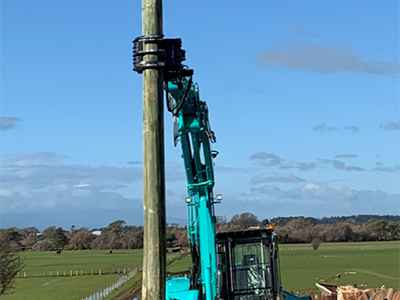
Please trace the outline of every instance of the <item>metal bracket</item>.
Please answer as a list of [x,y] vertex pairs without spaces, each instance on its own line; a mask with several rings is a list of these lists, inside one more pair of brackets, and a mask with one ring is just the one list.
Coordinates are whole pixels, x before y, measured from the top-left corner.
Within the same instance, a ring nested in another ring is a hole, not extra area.
[[[146,69],[153,69],[162,68],[166,73],[166,79],[169,80],[178,76],[186,75],[187,71],[182,64],[185,59],[185,50],[181,49],[182,43],[181,39],[178,38],[174,39],[164,39],[162,35],[153,35],[149,36],[138,36],[133,42],[133,62],[134,68],[132,69],[140,74]],[[143,59],[147,55],[157,55],[157,60],[148,61]],[[152,49],[146,49],[145,44],[153,44],[157,46]]]
[[[132,69],[140,74],[146,69],[153,68],[159,68],[165,65],[161,57],[164,51],[160,46],[160,44],[163,40],[163,35],[154,35],[150,36],[140,36],[136,38],[133,42],[133,62],[134,68]],[[158,55],[158,60],[152,61],[144,61],[143,59],[145,55]],[[148,43],[159,45],[154,49],[145,49],[145,44]]]

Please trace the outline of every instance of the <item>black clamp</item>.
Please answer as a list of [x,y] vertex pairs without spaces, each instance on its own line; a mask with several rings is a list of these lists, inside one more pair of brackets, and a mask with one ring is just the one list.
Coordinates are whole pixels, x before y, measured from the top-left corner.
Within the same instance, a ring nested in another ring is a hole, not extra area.
[[[164,68],[166,80],[170,80],[177,77],[193,75],[193,71],[186,68],[181,63],[186,59],[185,56],[186,51],[181,48],[182,42],[180,38],[172,39],[164,39],[162,35],[153,35],[149,36],[138,36],[133,42],[133,70],[141,74],[146,69],[151,69]],[[157,60],[144,61],[144,55],[153,55],[157,56]],[[153,49],[149,47],[145,47],[145,44],[155,44],[158,46]]]
[[[134,68],[132,69],[140,74],[146,69],[151,68],[159,68],[164,66],[164,63],[161,57],[165,51],[160,47],[160,44],[163,40],[163,35],[153,35],[151,36],[140,36],[136,38],[133,42],[133,62]],[[152,61],[143,61],[143,57],[150,54],[158,56],[158,60]],[[157,44],[159,46],[155,49],[149,49],[145,50],[145,43]]]

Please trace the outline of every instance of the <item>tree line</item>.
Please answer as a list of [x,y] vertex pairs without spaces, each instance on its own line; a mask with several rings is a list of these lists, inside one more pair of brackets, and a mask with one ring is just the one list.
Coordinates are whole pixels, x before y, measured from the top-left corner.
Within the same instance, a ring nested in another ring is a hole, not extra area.
[[[280,243],[310,243],[316,239],[322,242],[348,242],[377,241],[400,240],[400,225],[399,216],[393,216],[389,219],[376,216],[372,216],[362,224],[354,216],[348,217],[341,221],[321,223],[321,219],[309,217],[282,217],[271,219],[271,223],[268,219],[259,220],[254,214],[249,213],[235,214],[229,221],[225,216],[217,216],[216,221],[216,232],[242,230],[254,227],[264,228],[270,224],[275,224],[275,230],[279,237]],[[124,220],[116,220],[104,228],[100,228],[101,235],[97,235],[87,228],[77,228],[72,225],[69,231],[59,227],[51,226],[41,232],[35,227],[31,227],[20,229],[14,227],[0,230],[0,240],[3,245],[7,245],[6,250],[10,252],[29,250],[38,251],[65,250],[77,250],[94,249],[99,250],[110,249],[135,249],[142,248],[144,231],[143,226],[128,226]],[[167,225],[166,233],[167,246],[172,247],[178,244],[184,247],[188,245],[187,228],[176,223]]]
[[[130,226],[123,220],[116,220],[104,228],[100,228],[101,235],[95,234],[87,228],[77,228],[72,225],[69,231],[59,227],[51,226],[40,232],[36,227],[0,229],[0,295],[12,288],[17,273],[22,269],[23,265],[21,258],[16,252],[21,251],[47,251],[78,250],[95,249],[102,250],[143,248],[144,226]],[[265,228],[274,223],[275,229],[281,243],[310,243],[315,250],[323,242],[351,242],[400,240],[400,216],[368,216],[370,215],[318,219],[310,217],[282,217],[271,219],[271,223],[268,219],[259,220],[254,214],[249,213],[235,214],[228,222],[226,216],[217,216],[216,221],[216,231],[234,231],[255,228]],[[167,224],[166,231],[166,239],[168,247],[180,246],[184,247],[188,246],[187,227],[175,224]]]

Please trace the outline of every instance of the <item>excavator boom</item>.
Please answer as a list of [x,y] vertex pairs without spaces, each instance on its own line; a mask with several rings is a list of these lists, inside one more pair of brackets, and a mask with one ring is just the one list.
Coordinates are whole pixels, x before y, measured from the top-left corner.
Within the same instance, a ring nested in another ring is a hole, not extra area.
[[[168,279],[166,283],[166,300],[288,300],[296,296],[282,292],[279,273],[278,247],[276,235],[272,228],[247,230],[238,232],[215,233],[215,227],[216,219],[214,209],[214,203],[220,203],[222,196],[213,197],[214,179],[213,160],[219,152],[211,150],[211,143],[216,141],[215,133],[211,130],[208,114],[208,108],[206,102],[201,100],[198,85],[193,82],[193,71],[181,63],[185,60],[185,51],[181,49],[181,39],[165,39],[161,36],[142,36],[134,39],[134,70],[140,73],[147,68],[162,68],[164,72],[164,88],[166,92],[167,106],[173,117],[174,125],[174,145],[181,144],[182,154],[187,181],[188,237],[192,261],[191,275],[187,277],[173,278]],[[145,50],[144,43],[157,43],[159,60],[155,62],[143,60],[143,56],[149,54],[156,54]]]

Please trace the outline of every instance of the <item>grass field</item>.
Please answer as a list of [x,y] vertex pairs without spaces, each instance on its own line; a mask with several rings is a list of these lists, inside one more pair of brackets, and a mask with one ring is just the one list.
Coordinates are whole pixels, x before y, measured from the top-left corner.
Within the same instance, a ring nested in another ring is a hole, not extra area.
[[[141,265],[142,259],[142,250],[114,250],[111,255],[108,251],[92,250],[90,251],[64,251],[60,254],[56,254],[54,251],[44,252],[28,252],[20,253],[26,265],[20,273],[21,278],[17,278],[17,285],[11,294],[4,295],[1,299],[8,300],[20,300],[24,299],[37,300],[50,300],[55,299],[76,300],[90,295],[108,286],[116,281],[122,276],[123,268],[133,268]],[[97,274],[101,268],[103,274],[112,270],[116,273],[119,267],[121,274],[103,275],[90,275],[92,270]],[[23,278],[25,272],[29,277]],[[41,277],[45,271],[46,277]],[[73,276],[68,276],[72,271]],[[68,275],[64,277],[64,272]],[[53,277],[49,277],[51,272]],[[57,271],[60,276],[57,277]]]
[[[312,250],[311,245],[280,245],[281,269],[283,286],[287,290],[294,290],[313,288],[320,279],[327,279],[338,273],[342,273],[340,279],[329,282],[333,284],[352,284],[365,285],[369,287],[378,287],[382,286],[400,288],[400,241],[394,242],[352,243],[323,243],[318,250]],[[33,274],[44,272],[49,275],[50,270],[54,276],[58,270],[60,275],[71,270],[79,275],[81,270],[104,270],[140,266],[142,259],[142,250],[114,250],[112,255],[107,251],[96,251],[63,251],[60,256],[53,252],[27,252],[21,254],[25,261],[25,268],[21,271]],[[17,286],[12,293],[1,297],[5,300],[21,300],[25,299],[36,300],[77,300],[96,292],[116,281],[122,274],[109,275],[42,277],[17,278]],[[190,255],[173,262],[168,268],[169,272],[185,271],[190,265]]]
[[42,273],[45,271],[60,272],[74,270],[72,271],[81,270],[108,270],[131,267],[132,268],[141,265],[142,259],[142,250],[138,250],[114,250],[111,255],[108,250],[93,250],[87,251],[83,250],[79,251],[64,251],[60,254],[56,254],[56,251],[44,252],[25,252],[21,254],[25,262],[25,267],[21,272],[35,272]]
[[319,279],[325,280],[341,272],[341,278],[334,280],[329,283],[336,285],[349,284],[357,284],[358,286],[375,287],[379,287],[383,285],[387,287],[400,288],[400,241],[394,242],[349,243],[330,243],[322,244],[318,250],[302,250],[306,245],[281,245],[280,249],[282,280],[284,288],[288,290],[296,290],[309,288],[313,288],[316,282],[321,282]]

